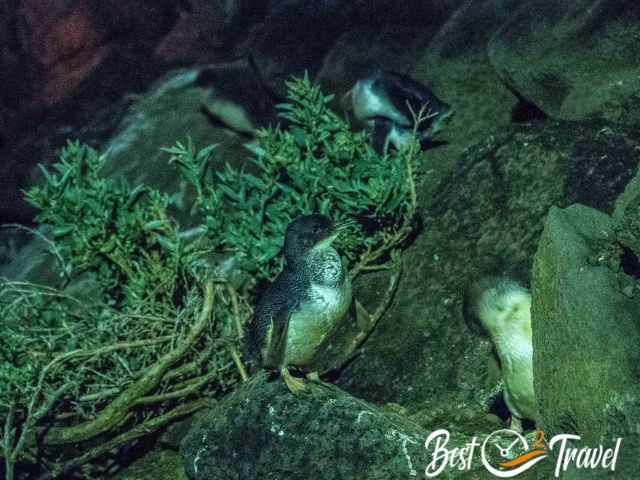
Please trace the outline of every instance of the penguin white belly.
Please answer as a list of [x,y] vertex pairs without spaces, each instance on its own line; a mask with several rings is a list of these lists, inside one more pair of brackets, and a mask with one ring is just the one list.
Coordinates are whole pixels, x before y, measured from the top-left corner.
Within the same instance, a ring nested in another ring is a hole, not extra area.
[[356,117],[363,121],[368,120],[374,117],[383,117],[403,126],[410,126],[410,121],[396,109],[387,97],[378,93],[373,90],[371,81],[358,81],[353,90],[353,110]]
[[398,150],[409,146],[413,140],[413,132],[409,130],[400,127],[394,124],[391,128],[388,135],[387,142],[392,145]]
[[256,129],[246,110],[240,105],[225,99],[215,98],[205,103],[205,107],[211,114],[219,119],[225,126],[234,131],[242,133],[255,134]]
[[514,280],[505,279],[491,279],[492,285],[483,292],[478,299],[476,309],[478,317],[485,329],[489,332],[500,360],[502,377],[505,385],[504,398],[513,418],[536,420],[538,416],[533,381],[533,368],[532,364],[533,352],[531,322],[531,294]]
[[526,334],[509,336],[509,338],[496,341],[496,347],[501,361],[502,373],[505,386],[505,391],[504,395],[506,404],[514,417],[536,420],[538,415],[534,389],[532,360],[533,352],[531,341]]
[[285,364],[300,367],[308,366],[319,347],[348,310],[351,299],[351,283],[347,280],[342,288],[329,287],[317,284],[312,284],[308,300],[300,306],[297,312],[290,317],[288,327],[285,352]]

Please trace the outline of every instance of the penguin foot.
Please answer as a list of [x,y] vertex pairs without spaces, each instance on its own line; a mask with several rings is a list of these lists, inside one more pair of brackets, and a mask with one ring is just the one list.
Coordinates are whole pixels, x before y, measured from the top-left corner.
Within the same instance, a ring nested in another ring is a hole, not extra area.
[[326,389],[332,389],[335,387],[331,384],[324,381],[320,379],[319,372],[315,371],[306,374],[305,376],[308,381],[313,383],[315,385],[322,387]]
[[283,367],[280,371],[282,377],[289,390],[295,395],[297,395],[307,389],[307,385],[305,384],[304,380],[294,377],[289,371],[287,367]]
[[523,433],[523,428],[521,419],[518,418],[512,415],[510,421],[509,429],[515,431],[519,433]]

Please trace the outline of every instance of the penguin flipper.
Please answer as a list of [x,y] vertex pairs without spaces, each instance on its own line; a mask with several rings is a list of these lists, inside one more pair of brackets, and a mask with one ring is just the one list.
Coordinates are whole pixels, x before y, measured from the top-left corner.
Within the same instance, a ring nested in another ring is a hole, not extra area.
[[263,366],[280,369],[283,365],[284,361],[288,330],[291,314],[295,309],[296,305],[288,302],[275,309],[269,317],[265,327],[264,340],[262,350]]
[[279,317],[272,318],[273,332],[271,339],[271,346],[268,361],[270,365],[278,367],[279,372],[287,387],[295,396],[307,390],[304,380],[294,377],[289,371],[286,361],[285,354],[289,324],[292,308],[278,310]]
[[373,122],[373,130],[371,134],[371,143],[374,150],[382,157],[386,153],[388,149],[390,128],[390,122],[386,119],[380,118],[376,118]]

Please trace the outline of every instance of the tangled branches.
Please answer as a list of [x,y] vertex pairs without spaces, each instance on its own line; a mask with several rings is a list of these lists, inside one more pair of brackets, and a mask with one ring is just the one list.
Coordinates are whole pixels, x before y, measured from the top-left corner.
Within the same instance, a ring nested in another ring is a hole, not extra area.
[[165,150],[192,188],[194,227],[184,232],[169,212],[174,207],[172,197],[142,185],[134,187],[101,175],[107,158],[86,146],[69,142],[53,172],[44,170],[44,183],[28,192],[27,198],[40,212],[35,220],[51,229],[52,262],[59,281],[54,287],[15,282],[0,283],[0,308],[6,317],[0,337],[0,418],[5,417],[1,445],[7,479],[12,480],[16,466],[33,464],[44,479],[90,465],[92,477],[105,476],[111,467],[106,455],[207,404],[247,378],[240,341],[261,281],[269,280],[280,270],[282,238],[287,224],[298,215],[318,211],[332,216],[334,220],[356,219],[337,245],[348,261],[353,277],[374,269],[392,269],[388,292],[373,315],[357,304],[361,324],[338,363],[346,362],[374,326],[392,299],[398,277],[398,252],[411,232],[416,208],[416,176],[420,166],[418,145],[379,157],[369,145],[366,132],[355,132],[327,106],[330,100],[305,78],[288,82],[290,103],[281,106],[289,128],[259,131],[253,156],[241,170],[227,166],[216,169],[215,145],[198,150],[190,141]]

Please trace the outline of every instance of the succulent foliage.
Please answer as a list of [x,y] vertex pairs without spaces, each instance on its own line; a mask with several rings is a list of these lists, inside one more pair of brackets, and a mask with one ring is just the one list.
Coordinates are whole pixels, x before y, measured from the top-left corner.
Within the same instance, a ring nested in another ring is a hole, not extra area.
[[[350,131],[349,125],[329,108],[330,96],[326,96],[306,78],[288,81],[289,102],[280,106],[284,126],[258,131],[251,154],[241,169],[217,159],[215,144],[198,150],[189,140],[164,149],[192,190],[192,226],[180,226],[171,214],[176,207],[173,197],[143,185],[132,186],[123,180],[102,175],[107,158],[89,147],[70,141],[51,170],[43,169],[44,181],[26,193],[27,200],[39,210],[36,221],[51,231],[52,261],[57,264],[59,283],[49,286],[12,282],[0,283],[0,306],[5,317],[0,342],[0,418],[6,419],[1,441],[8,479],[17,463],[37,461],[45,447],[49,460],[38,467],[51,475],[86,465],[102,453],[90,439],[110,437],[112,449],[125,444],[146,428],[151,431],[175,416],[199,408],[202,397],[219,395],[231,389],[244,375],[240,346],[243,328],[262,284],[280,271],[283,236],[287,224],[298,215],[319,211],[338,221],[355,220],[337,244],[355,274],[378,267],[407,239],[415,209],[415,181],[419,158],[417,146],[380,157],[369,145],[367,133]],[[94,464],[94,475],[104,474],[111,466]],[[71,443],[79,447],[62,452],[55,447]]]

